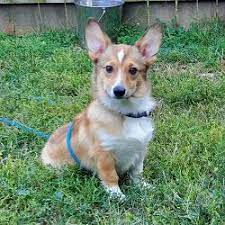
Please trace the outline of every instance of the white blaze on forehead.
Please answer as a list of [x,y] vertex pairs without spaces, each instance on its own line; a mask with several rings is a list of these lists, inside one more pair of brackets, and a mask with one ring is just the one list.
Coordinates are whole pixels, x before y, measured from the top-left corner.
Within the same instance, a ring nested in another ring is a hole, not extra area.
[[118,59],[121,64],[125,55],[124,52],[124,51],[122,48],[117,54]]

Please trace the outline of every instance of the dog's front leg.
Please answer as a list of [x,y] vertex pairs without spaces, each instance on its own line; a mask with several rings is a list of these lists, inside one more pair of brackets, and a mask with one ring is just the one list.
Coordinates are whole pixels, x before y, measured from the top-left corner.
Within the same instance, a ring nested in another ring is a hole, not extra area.
[[143,167],[144,157],[141,157],[136,163],[135,165],[131,167],[131,168],[128,172],[129,177],[132,183],[138,186],[138,187],[145,188],[152,188],[152,185],[145,181],[142,175],[143,171]]
[[98,175],[101,180],[104,187],[111,197],[117,197],[121,199],[124,199],[125,197],[126,196],[122,193],[118,184],[119,177],[117,174],[115,166],[115,161],[113,157],[110,153],[103,151],[102,151],[98,154],[97,161],[97,169]]

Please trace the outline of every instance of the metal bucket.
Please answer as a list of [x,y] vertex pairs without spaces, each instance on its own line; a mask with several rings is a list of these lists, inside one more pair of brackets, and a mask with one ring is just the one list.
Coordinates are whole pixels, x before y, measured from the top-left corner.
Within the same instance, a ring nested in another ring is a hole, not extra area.
[[75,0],[76,11],[77,21],[78,26],[77,27],[77,34],[79,38],[81,46],[85,48],[85,27],[87,20],[87,19],[91,17],[96,19],[101,25],[101,26],[104,30],[110,37],[110,38],[115,39],[115,29],[116,27],[117,29],[121,22],[122,16],[122,6],[124,2],[123,0]]

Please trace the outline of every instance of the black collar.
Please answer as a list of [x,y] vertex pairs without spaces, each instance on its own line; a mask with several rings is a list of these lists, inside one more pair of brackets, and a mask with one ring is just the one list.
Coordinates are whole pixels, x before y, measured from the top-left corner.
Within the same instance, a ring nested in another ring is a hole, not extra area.
[[150,111],[142,111],[144,112],[136,113],[132,113],[124,114],[124,116],[131,117],[132,118],[136,118],[147,117],[152,115],[152,112]]

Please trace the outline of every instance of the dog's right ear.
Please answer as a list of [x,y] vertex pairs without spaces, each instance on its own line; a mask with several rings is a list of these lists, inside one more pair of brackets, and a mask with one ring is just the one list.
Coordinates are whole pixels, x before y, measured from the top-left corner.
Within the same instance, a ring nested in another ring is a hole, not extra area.
[[107,35],[102,31],[98,23],[95,19],[89,19],[86,25],[85,31],[85,35],[87,47],[89,52],[89,56],[94,63],[97,63],[99,57],[111,43],[111,41]]

